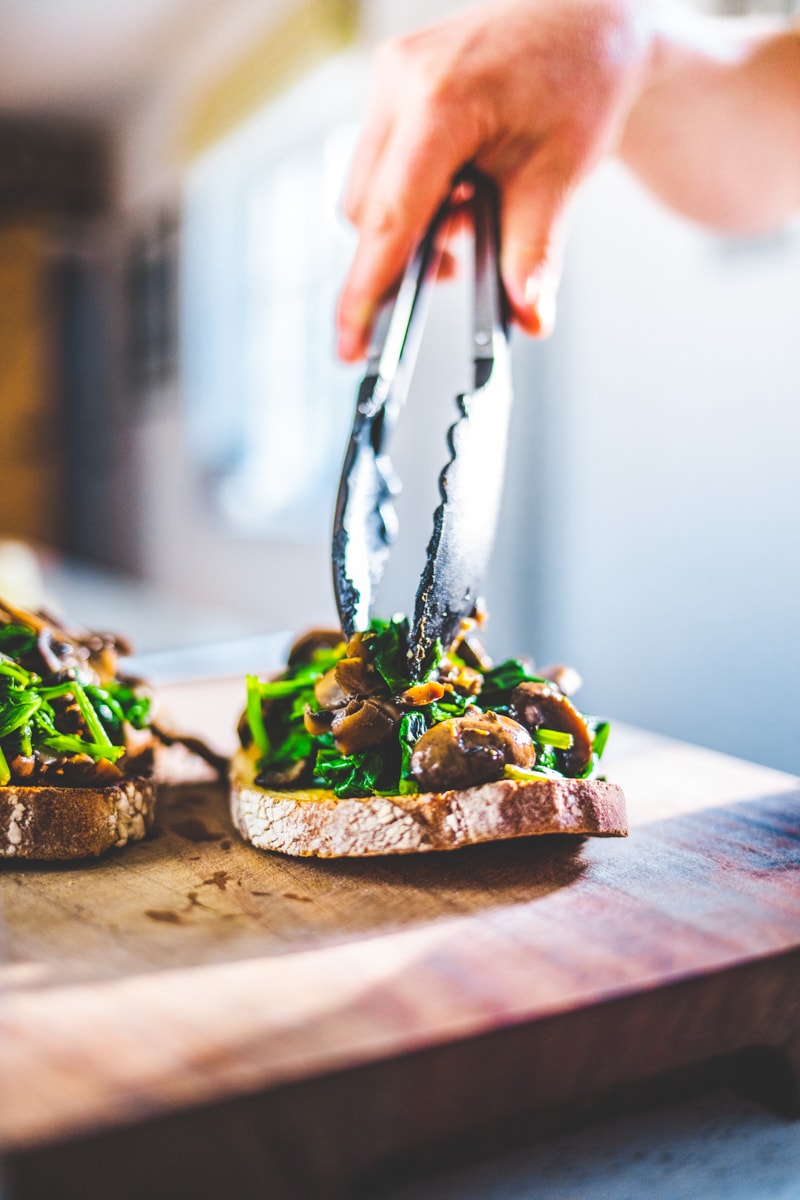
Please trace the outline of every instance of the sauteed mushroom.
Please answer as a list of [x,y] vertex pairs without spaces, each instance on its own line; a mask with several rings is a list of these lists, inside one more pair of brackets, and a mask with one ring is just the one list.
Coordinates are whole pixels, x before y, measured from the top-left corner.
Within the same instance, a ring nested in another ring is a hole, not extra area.
[[320,708],[334,708],[344,705],[349,698],[340,685],[337,676],[337,668],[333,667],[318,679],[313,687],[317,703]]
[[500,779],[506,763],[525,768],[532,767],[535,756],[531,735],[516,720],[490,712],[471,714],[452,718],[435,725],[420,738],[411,756],[411,772],[423,791],[437,791],[465,788]]
[[288,657],[288,665],[293,666],[310,662],[315,651],[322,649],[332,649],[340,645],[345,640],[339,630],[321,628],[312,630],[301,637],[293,644]]
[[483,680],[483,675],[481,671],[473,667],[465,665],[461,660],[455,660],[448,655],[441,658],[438,669],[439,679],[444,682],[463,695],[475,695],[480,692]]
[[529,681],[518,685],[512,693],[509,709],[510,715],[532,733],[541,728],[572,734],[573,743],[570,749],[558,752],[564,773],[571,776],[579,775],[590,762],[592,747],[592,738],[580,714],[565,695],[551,684]]
[[278,766],[266,768],[257,775],[255,781],[258,785],[268,787],[272,786],[283,787],[301,780],[309,764],[308,759],[298,759],[287,763],[282,763]]
[[364,641],[364,635],[360,632],[356,632],[349,641],[346,656],[338,662],[335,668],[336,678],[344,693],[350,697],[363,697],[386,691],[386,685],[370,660]]
[[413,685],[400,694],[398,700],[401,704],[417,707],[423,707],[439,700],[445,695],[445,689],[443,684],[437,681],[429,681]]
[[307,732],[316,737],[322,736],[330,730],[335,711],[328,709],[312,710],[310,706],[306,706],[304,713],[304,725]]
[[353,700],[334,714],[331,724],[331,728],[336,746],[343,755],[351,755],[378,745],[391,733],[395,723],[392,716],[386,707],[370,699],[365,700]]

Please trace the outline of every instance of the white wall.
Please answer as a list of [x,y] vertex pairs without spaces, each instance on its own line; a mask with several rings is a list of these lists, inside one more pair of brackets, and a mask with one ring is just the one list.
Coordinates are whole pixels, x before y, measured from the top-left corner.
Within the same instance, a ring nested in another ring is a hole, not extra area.
[[[530,447],[540,460],[529,552],[516,560],[516,593],[537,598],[529,617],[530,647],[538,657],[571,661],[586,675],[585,704],[642,725],[800,772],[800,477],[797,448],[800,443],[800,236],[797,232],[753,241],[718,238],[677,219],[655,204],[618,168],[607,167],[587,187],[575,215],[559,327],[550,345],[528,353],[534,403],[528,415]],[[523,643],[527,633],[518,619],[517,637]]]

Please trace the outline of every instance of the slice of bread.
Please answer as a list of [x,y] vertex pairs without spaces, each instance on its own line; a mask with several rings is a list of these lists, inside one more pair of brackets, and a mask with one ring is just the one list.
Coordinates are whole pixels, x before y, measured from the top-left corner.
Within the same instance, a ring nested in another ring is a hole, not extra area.
[[501,780],[467,789],[424,794],[341,799],[323,788],[289,791],[264,789],[254,783],[255,767],[253,755],[239,749],[231,763],[231,810],[234,824],[244,838],[257,847],[299,856],[335,857],[380,855],[454,849],[481,842],[543,834],[567,834],[605,836],[627,836],[627,822],[624,796],[619,786],[599,780],[540,780],[528,782]]
[[19,786],[12,784],[0,788],[0,858],[44,860],[65,860],[99,856],[108,850],[145,837],[152,827],[157,787],[152,779],[139,777],[100,787]]

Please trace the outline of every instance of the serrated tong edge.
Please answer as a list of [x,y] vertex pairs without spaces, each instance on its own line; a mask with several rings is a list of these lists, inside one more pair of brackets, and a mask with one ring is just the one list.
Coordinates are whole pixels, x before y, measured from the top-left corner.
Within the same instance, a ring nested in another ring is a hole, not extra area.
[[[388,441],[406,397],[415,364],[452,208],[452,191],[436,213],[408,265],[394,300],[381,307],[372,335],[365,374],[358,391],[354,421],[345,456],[334,516],[333,549],[334,592],[345,636],[368,627],[372,601],[398,526],[392,500],[399,488],[387,451]],[[490,378],[498,354],[506,347],[507,313],[497,263],[498,236],[496,202],[490,183],[475,172],[463,172],[453,184],[467,181],[472,185],[475,234],[475,280],[473,330],[476,390]],[[441,504],[436,512],[428,560],[417,594],[414,627],[418,633],[425,628],[424,605],[425,582],[435,576],[436,519],[441,526]],[[444,502],[448,470],[456,457],[457,428],[466,416],[463,396],[458,398],[460,415],[448,433],[450,458],[440,476],[440,491]],[[370,501],[358,519],[364,521],[364,529],[352,530],[353,506],[366,495]],[[419,663],[419,653],[412,653],[412,664]]]

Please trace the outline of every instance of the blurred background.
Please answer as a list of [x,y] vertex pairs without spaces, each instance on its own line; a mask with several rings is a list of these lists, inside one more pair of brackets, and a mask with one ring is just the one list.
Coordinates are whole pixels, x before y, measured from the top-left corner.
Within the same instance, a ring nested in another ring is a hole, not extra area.
[[[370,49],[376,41],[463,6],[441,0],[5,0],[0,8],[0,413],[0,584],[26,603],[44,599],[81,623],[123,629],[151,656],[220,642],[252,656],[263,637],[334,620],[329,541],[333,500],[359,373],[335,363],[332,308],[354,243],[337,206],[363,107]],[[796,226],[756,240],[714,236],[668,214],[614,164],[594,175],[575,206],[557,334],[545,345],[514,338],[516,401],[503,518],[486,594],[491,651],[575,664],[585,678],[582,707],[788,770],[800,772],[800,335],[800,232]],[[381,611],[410,610],[427,540],[454,393],[467,384],[467,296],[462,284],[440,288],[394,456],[406,486],[399,506],[403,532],[384,585]],[[792,13],[794,4],[702,4],[711,11]],[[213,660],[238,671],[262,665],[230,651]]]

